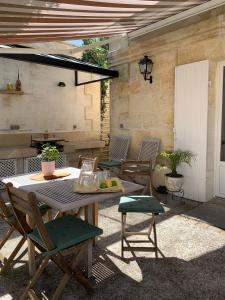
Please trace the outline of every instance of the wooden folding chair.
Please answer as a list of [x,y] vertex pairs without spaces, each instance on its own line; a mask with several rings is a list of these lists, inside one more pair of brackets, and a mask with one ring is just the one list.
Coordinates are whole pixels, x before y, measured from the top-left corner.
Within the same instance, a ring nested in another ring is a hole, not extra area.
[[152,162],[150,161],[140,161],[130,160],[128,161],[123,161],[121,165],[120,176],[120,178],[125,178],[125,176],[132,180],[132,181],[136,182],[136,177],[140,176],[147,177],[148,177],[148,181],[143,191],[143,194],[149,193],[152,194],[152,185],[151,181],[152,171]]
[[[151,172],[150,175],[150,180],[149,182],[150,186],[149,191],[150,189],[150,195],[144,195],[124,196],[120,198],[120,201],[118,211],[122,213],[122,227],[121,254],[124,258],[124,251],[145,251],[150,252],[155,251],[155,256],[157,259],[159,250],[162,256],[163,256],[162,252],[158,248],[157,242],[156,223],[156,216],[162,213],[164,213],[164,209],[156,197],[153,196],[151,192]],[[152,216],[148,230],[139,232],[133,231],[127,231],[126,221],[126,217],[129,212],[129,214],[136,213],[151,213]],[[147,236],[147,240],[129,240],[128,237],[135,235]],[[132,246],[132,243],[146,243],[147,241],[153,245],[150,247]],[[151,238],[151,234],[153,228],[153,241]],[[123,244],[126,243],[126,245]]]
[[150,188],[150,191],[148,192],[152,193],[151,186],[151,182],[150,180],[152,168],[154,168],[155,161],[159,150],[160,143],[160,139],[158,138],[144,138],[141,145],[138,156],[137,160],[123,160],[121,163],[120,173],[119,177],[124,178],[124,176],[127,176],[134,181],[137,176],[140,176],[149,177],[149,185],[147,183],[144,193],[147,193],[148,189],[148,185]]
[[[21,238],[8,258],[6,257],[1,253],[0,254],[0,273],[2,273],[6,271],[12,264],[14,262],[15,258],[20,250],[24,244],[26,240],[26,238],[15,216],[13,211],[12,206],[8,198],[6,202],[3,199],[0,194],[0,216],[5,223],[9,226],[9,228],[5,236],[1,242],[0,243],[0,250],[3,250],[2,249],[13,233],[14,232],[18,232],[18,233],[23,236]],[[51,208],[44,204],[39,204],[39,208],[42,216],[46,214],[47,213],[49,218],[51,218]],[[8,196],[6,192],[2,192],[2,194],[5,193],[5,198],[9,197]]]
[[6,234],[0,243],[0,251],[9,239],[13,233],[14,232],[18,232],[21,236],[20,240],[19,241],[16,245],[13,251],[8,258],[6,257],[1,253],[0,254],[0,271],[1,275],[3,273],[10,267],[18,253],[24,244],[26,240],[26,239],[13,213],[12,208],[9,202],[7,203],[3,200],[1,196],[0,197],[0,216],[5,223],[9,226],[9,228]]
[[107,161],[102,161],[98,163],[98,167],[101,169],[108,169],[112,170],[114,168],[120,168],[121,162],[121,161],[126,159],[127,157],[130,141],[130,137],[126,136],[115,136],[110,139],[109,152],[109,160]]
[[[83,254],[94,238],[103,233],[100,228],[93,226],[82,220],[73,216],[68,215],[55,219],[44,224],[39,210],[37,204],[37,200],[34,193],[28,193],[22,190],[13,187],[12,184],[6,184],[13,209],[18,222],[22,228],[24,236],[30,239],[35,246],[41,253],[43,258],[38,268],[19,299],[22,300],[30,297],[33,299],[39,299],[36,294],[33,288],[50,260],[54,262],[61,270],[64,274],[59,284],[52,295],[51,299],[58,299],[62,293],[64,288],[71,277],[75,278],[90,294],[93,290],[89,282],[81,272],[76,271],[76,267],[81,259]],[[34,222],[33,230],[27,222],[27,214]],[[73,255],[71,262],[67,262],[65,256]]]
[[[124,251],[144,251],[149,252],[154,251],[157,259],[158,257],[158,251],[159,251],[157,243],[156,226],[156,216],[164,212],[164,209],[157,199],[153,196],[141,195],[136,195],[134,196],[120,197],[119,210],[122,214],[122,233],[121,250],[121,254],[124,258]],[[127,213],[151,213],[152,216],[148,230],[143,232],[129,231],[126,230],[126,219]],[[148,240],[128,240],[127,238],[134,235],[147,236]],[[148,247],[131,246],[132,243],[145,243],[149,242],[154,246]],[[153,241],[150,236],[153,228]],[[124,242],[126,242],[126,246],[125,247]]]

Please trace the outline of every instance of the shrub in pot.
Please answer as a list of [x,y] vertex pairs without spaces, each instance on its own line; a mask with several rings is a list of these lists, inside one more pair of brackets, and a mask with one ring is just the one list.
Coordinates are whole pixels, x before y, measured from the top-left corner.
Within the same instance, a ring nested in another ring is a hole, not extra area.
[[195,156],[193,152],[189,151],[184,151],[177,149],[179,150],[169,151],[162,151],[159,155],[160,158],[164,158],[167,162],[168,163],[168,167],[171,169],[171,173],[167,173],[165,176],[165,184],[168,190],[173,192],[180,191],[182,188],[184,179],[182,174],[177,173],[177,168],[181,163],[185,163],[191,166],[191,162],[194,157]]
[[55,170],[55,161],[59,156],[59,152],[55,145],[53,146],[49,144],[44,144],[42,147],[41,157],[42,161],[41,162],[41,166],[42,172],[44,176],[52,176]]

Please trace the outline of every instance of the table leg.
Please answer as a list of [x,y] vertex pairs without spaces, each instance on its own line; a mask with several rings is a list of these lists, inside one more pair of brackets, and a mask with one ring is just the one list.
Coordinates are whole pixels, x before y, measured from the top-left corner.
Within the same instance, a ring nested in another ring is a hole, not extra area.
[[[28,237],[28,263],[29,273],[31,277],[35,272],[36,270],[35,261],[35,247],[34,245]],[[32,228],[34,224],[32,218],[31,219],[28,215],[27,217],[27,221],[30,227]]]
[[[87,247],[86,258],[87,258],[86,263],[87,272],[87,276],[89,279],[92,275],[92,243],[89,243]],[[92,216],[92,205],[87,205],[89,206],[85,206],[85,221],[86,221],[91,224],[93,223]]]
[[[93,205],[92,210],[92,214],[93,214],[92,218],[93,220],[93,224],[94,226],[98,226],[98,202],[95,202]],[[93,241],[93,245],[95,246],[97,242],[97,238],[98,239],[96,236]]]

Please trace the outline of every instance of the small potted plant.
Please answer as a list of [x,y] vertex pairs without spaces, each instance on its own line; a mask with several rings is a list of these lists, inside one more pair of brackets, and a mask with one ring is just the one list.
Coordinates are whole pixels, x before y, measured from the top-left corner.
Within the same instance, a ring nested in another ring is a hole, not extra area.
[[55,145],[53,146],[47,143],[42,146],[41,159],[42,159],[41,163],[41,167],[43,175],[46,176],[52,176],[55,170],[55,161],[59,156],[59,152]]
[[173,192],[177,192],[181,190],[182,188],[184,179],[182,174],[177,173],[177,168],[181,163],[185,163],[191,166],[191,162],[194,157],[195,156],[193,152],[189,151],[184,151],[177,149],[179,150],[169,151],[162,151],[159,155],[159,157],[164,159],[168,162],[168,166],[171,170],[171,173],[167,173],[165,176],[165,184],[168,190],[169,191]]

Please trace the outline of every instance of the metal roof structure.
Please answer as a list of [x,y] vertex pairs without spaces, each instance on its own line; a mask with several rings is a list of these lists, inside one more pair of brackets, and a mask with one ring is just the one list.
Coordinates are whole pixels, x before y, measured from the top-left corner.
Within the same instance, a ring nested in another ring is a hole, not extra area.
[[[0,54],[0,57],[22,61],[35,63],[42,64],[54,67],[58,67],[72,70],[76,71],[75,74],[75,85],[80,85],[90,83],[107,79],[114,78],[119,76],[119,72],[115,70],[107,69],[101,67],[93,64],[82,61],[73,57],[62,55],[35,54]],[[99,75],[99,78],[97,79],[79,83],[78,76],[78,71],[83,72]],[[6,49],[7,48],[24,48],[24,46],[13,44],[15,45],[7,45]],[[4,48],[6,47],[0,44],[0,48]]]

